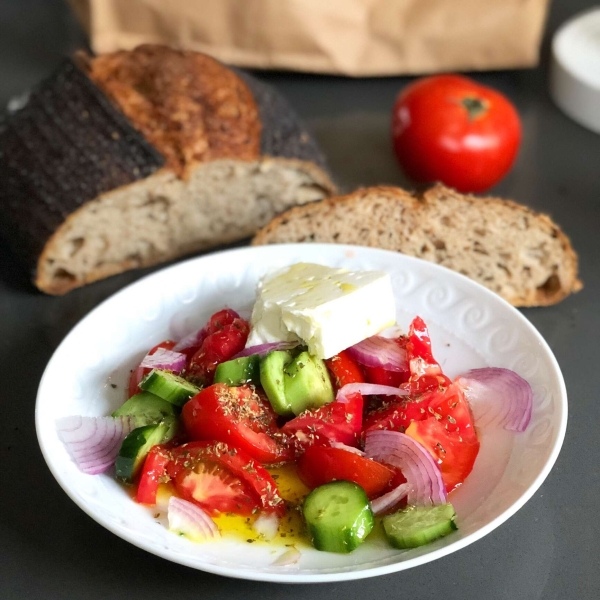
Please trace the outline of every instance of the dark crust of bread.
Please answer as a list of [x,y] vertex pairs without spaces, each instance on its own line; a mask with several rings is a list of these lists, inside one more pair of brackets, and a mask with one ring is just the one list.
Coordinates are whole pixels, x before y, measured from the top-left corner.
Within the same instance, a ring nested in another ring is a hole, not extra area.
[[32,90],[25,106],[14,113],[0,117],[0,207],[2,214],[0,233],[6,238],[18,257],[30,268],[34,268],[47,240],[68,216],[89,200],[107,191],[144,179],[161,168],[166,160],[144,138],[71,60],[65,60],[51,77]]
[[219,159],[258,160],[260,153],[261,121],[252,93],[237,74],[216,60],[203,54],[156,45],[142,45],[130,51],[120,51],[87,59],[88,75],[117,105],[133,124],[167,159],[167,165],[179,175],[183,175],[196,164]]
[[307,161],[317,165],[323,169],[327,169],[325,158],[318,145],[288,102],[273,86],[267,84],[244,72],[237,71],[238,75],[243,79],[252,92],[258,106],[262,127],[260,151],[262,155]]
[[[501,205],[538,220],[549,228],[553,235],[559,242],[567,258],[573,266],[574,272],[571,287],[553,287],[537,291],[528,298],[506,299],[514,305],[524,307],[553,305],[561,301],[571,294],[580,291],[584,285],[578,277],[578,257],[569,238],[549,216],[512,201],[493,197],[478,197],[462,194],[438,184],[421,193],[413,193],[391,186],[378,186],[363,188],[344,196],[335,196],[301,206],[293,207],[277,216],[257,233],[250,244],[259,245],[282,243],[275,237],[279,228],[286,225],[289,221],[303,219],[307,221],[317,215],[322,220],[327,219],[329,211],[336,205],[343,205],[346,210],[351,211],[353,207],[359,205],[372,197],[386,197],[393,201],[400,202],[412,210],[419,210],[420,206],[430,203],[442,202],[449,197],[458,197],[467,204],[475,207],[479,210],[485,210],[485,206]],[[285,241],[289,243],[315,241],[307,225],[306,235],[299,239]]]
[[199,53],[182,51],[156,45],[143,45],[131,51],[122,51],[94,58],[86,57],[88,75],[118,106],[138,129],[167,159],[168,166],[180,174],[195,163],[224,158],[234,158],[240,160],[256,160],[261,155],[302,160],[326,168],[325,159],[317,144],[287,101],[276,89],[237,69],[230,69],[211,57]]

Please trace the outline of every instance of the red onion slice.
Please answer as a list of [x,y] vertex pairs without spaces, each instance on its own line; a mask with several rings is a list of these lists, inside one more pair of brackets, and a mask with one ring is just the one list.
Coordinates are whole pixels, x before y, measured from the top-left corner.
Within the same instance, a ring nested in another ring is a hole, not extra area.
[[264,355],[275,350],[289,350],[299,345],[299,342],[290,342],[283,341],[279,342],[275,342],[262,344],[249,347],[246,348],[234,356],[233,359],[254,355]]
[[71,457],[81,471],[87,474],[95,475],[106,471],[116,460],[122,441],[134,428],[133,420],[128,417],[93,417],[69,416],[57,420],[57,434]]
[[347,404],[349,396],[358,393],[365,395],[388,395],[405,396],[409,394],[409,391],[394,387],[382,385],[365,383],[350,383],[339,389],[336,396],[336,401]]
[[512,370],[501,368],[482,368],[471,370],[457,378],[457,382],[463,389],[472,409],[476,425],[480,427],[502,427],[507,430],[520,432],[525,431],[531,419],[533,396],[532,390],[529,383]]
[[273,540],[276,536],[278,532],[280,519],[275,513],[263,513],[254,521],[253,528],[264,540],[269,541]]
[[294,545],[289,548],[289,549],[279,556],[276,560],[271,563],[271,566],[278,566],[278,567],[294,565],[298,563],[299,559],[301,558],[301,554]]
[[186,355],[181,353],[162,348],[158,348],[153,354],[147,354],[140,364],[140,367],[165,370],[178,374],[186,367]]
[[197,346],[200,346],[204,340],[206,336],[207,332],[205,327],[192,332],[177,342],[177,344],[173,347],[173,351],[179,352],[180,351]]
[[365,453],[357,448],[335,441],[330,441],[330,445],[332,448],[341,449],[346,451],[351,452],[360,456],[364,456],[366,454]]
[[399,347],[393,340],[380,336],[373,336],[347,349],[348,354],[361,364],[370,367],[380,367],[390,371],[400,372],[409,370],[409,368],[406,351]]
[[438,505],[446,503],[446,493],[440,470],[430,453],[420,444],[405,434],[393,431],[381,430],[368,431],[366,435],[365,452],[366,456],[380,462],[389,464],[401,470],[409,485],[408,496],[408,504],[416,506]]
[[395,507],[405,496],[407,496],[410,490],[410,485],[407,483],[403,483],[398,486],[389,492],[377,498],[371,502],[371,509],[376,516],[380,515]]
[[169,530],[180,535],[184,535],[194,541],[203,541],[220,537],[220,533],[215,523],[212,519],[206,512],[196,505],[185,500],[172,496],[169,500],[167,514],[169,526]]

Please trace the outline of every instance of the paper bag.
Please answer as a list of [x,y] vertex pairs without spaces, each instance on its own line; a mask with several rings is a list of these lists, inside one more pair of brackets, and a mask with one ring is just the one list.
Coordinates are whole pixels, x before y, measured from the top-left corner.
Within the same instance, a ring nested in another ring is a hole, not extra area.
[[541,37],[549,0],[69,0],[89,33],[91,46],[98,53],[131,48],[143,43],[161,43],[208,53],[228,64],[265,69],[280,69],[357,76],[375,76],[446,71],[461,71],[529,67],[537,64]]

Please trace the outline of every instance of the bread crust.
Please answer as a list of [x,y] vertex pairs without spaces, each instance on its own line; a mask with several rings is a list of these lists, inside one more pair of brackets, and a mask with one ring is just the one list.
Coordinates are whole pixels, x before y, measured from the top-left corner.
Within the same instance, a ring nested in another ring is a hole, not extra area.
[[[252,241],[252,245],[260,245],[281,242],[276,236],[279,229],[291,221],[317,215],[322,220],[327,219],[327,213],[335,208],[341,207],[347,213],[361,207],[373,199],[382,197],[402,204],[408,211],[420,211],[427,207],[435,207],[439,203],[449,199],[458,200],[465,204],[465,211],[471,209],[482,211],[495,207],[509,208],[517,214],[525,216],[550,229],[552,236],[558,240],[564,255],[563,260],[568,266],[569,278],[560,281],[560,286],[549,289],[532,289],[521,295],[504,296],[511,304],[522,307],[547,306],[558,303],[569,295],[582,289],[583,284],[578,277],[578,258],[569,238],[549,216],[538,212],[512,201],[494,197],[479,197],[461,194],[440,184],[438,184],[420,194],[413,193],[391,186],[378,186],[360,189],[348,195],[333,197],[307,205],[294,207],[276,217],[256,234]],[[306,238],[311,238],[308,229]]]
[[195,52],[183,51],[157,45],[142,45],[130,51],[120,51],[88,59],[88,76],[113,101],[150,143],[154,145],[165,158],[169,167],[182,177],[195,164],[219,159],[256,160],[260,154],[261,125],[257,105],[249,88],[237,74],[209,56]]

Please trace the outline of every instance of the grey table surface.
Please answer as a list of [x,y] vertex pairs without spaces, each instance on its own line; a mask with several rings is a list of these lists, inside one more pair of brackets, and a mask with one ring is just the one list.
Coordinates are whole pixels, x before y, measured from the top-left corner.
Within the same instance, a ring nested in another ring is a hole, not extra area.
[[[0,458],[3,474],[0,496],[0,599],[81,599],[218,598],[359,599],[383,597],[465,599],[592,599],[600,597],[600,531],[598,516],[600,492],[600,400],[598,393],[600,323],[598,270],[600,205],[600,137],[570,121],[553,106],[547,92],[548,38],[562,21],[591,4],[574,0],[554,1],[551,8],[541,66],[537,69],[478,74],[474,77],[505,92],[517,105],[524,122],[524,143],[514,170],[494,191],[552,214],[570,235],[580,255],[585,290],[557,306],[522,311],[550,343],[564,374],[569,394],[569,425],[563,449],[548,479],[530,501],[507,522],[477,543],[435,562],[397,574],[346,583],[290,586],[239,581],[203,573],[162,560],[122,541],[89,518],[62,491],[47,468],[38,447],[34,427],[34,406],[37,387],[46,363],[63,337],[86,313],[112,293],[152,270],[128,273],[54,299],[35,292],[0,241],[0,382]],[[392,100],[409,78],[359,80],[291,74],[271,73],[263,76],[285,93],[316,134],[328,156],[332,170],[343,188],[379,183],[405,184],[389,148],[389,119]],[[67,8],[60,0],[0,0],[0,104],[48,74],[63,55],[86,41]]]

